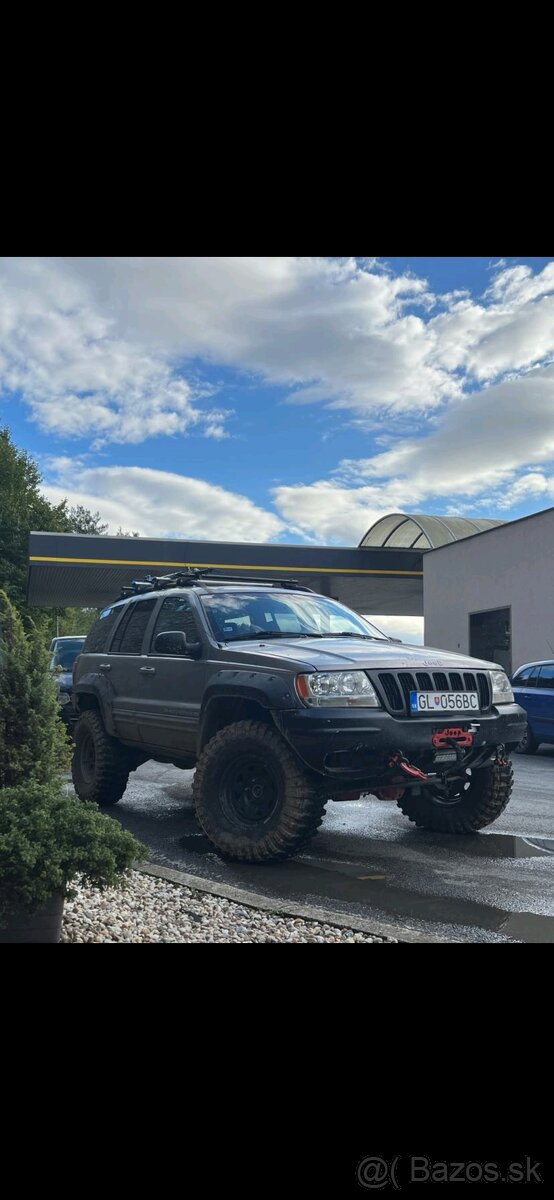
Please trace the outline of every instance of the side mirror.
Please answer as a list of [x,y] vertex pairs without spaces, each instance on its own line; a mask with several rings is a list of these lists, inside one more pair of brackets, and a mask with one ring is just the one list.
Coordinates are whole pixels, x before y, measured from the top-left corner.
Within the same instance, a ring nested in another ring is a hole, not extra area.
[[201,656],[202,648],[200,642],[192,642],[188,641],[183,631],[171,631],[158,634],[155,640],[154,647],[154,653],[161,655],[165,655],[175,657],[184,657],[196,659]]
[[389,641],[395,644],[399,644],[401,645],[403,644],[402,639],[397,638],[393,637],[389,637]]

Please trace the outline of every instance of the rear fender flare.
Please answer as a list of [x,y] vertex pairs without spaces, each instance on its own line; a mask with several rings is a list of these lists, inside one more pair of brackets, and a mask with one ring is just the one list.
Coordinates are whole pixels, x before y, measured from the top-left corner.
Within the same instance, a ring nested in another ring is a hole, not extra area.
[[81,706],[80,697],[92,696],[96,700],[106,731],[112,736],[116,736],[115,728],[112,715],[113,698],[114,694],[113,688],[108,679],[98,675],[90,673],[82,677],[72,690],[75,704],[80,715],[86,708]]

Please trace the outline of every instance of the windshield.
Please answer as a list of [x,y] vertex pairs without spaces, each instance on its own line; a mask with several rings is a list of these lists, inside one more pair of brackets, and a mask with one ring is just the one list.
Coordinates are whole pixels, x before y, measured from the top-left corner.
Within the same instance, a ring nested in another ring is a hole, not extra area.
[[277,592],[219,593],[201,596],[201,600],[214,636],[218,641],[253,640],[261,636],[275,638],[307,637],[332,638],[349,636],[373,640],[389,640],[379,630],[337,602],[319,596],[294,593]]
[[85,639],[81,638],[65,642],[59,642],[52,654],[50,662],[50,671],[60,667],[63,671],[71,671],[74,663],[77,657],[82,651]]

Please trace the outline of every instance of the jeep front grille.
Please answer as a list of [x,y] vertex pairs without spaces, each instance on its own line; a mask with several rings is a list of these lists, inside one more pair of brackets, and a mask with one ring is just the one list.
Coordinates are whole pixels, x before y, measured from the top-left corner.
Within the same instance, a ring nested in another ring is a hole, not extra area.
[[410,692],[423,691],[478,692],[481,713],[489,711],[491,704],[490,688],[488,674],[484,672],[435,672],[384,671],[377,673],[371,673],[372,681],[376,684],[387,709],[395,715],[408,715],[410,707]]

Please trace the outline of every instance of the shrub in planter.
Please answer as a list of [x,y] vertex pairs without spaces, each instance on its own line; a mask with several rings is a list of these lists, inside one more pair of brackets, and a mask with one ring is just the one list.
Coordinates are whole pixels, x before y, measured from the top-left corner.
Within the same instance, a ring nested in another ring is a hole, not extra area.
[[0,941],[59,941],[64,897],[71,894],[71,882],[78,878],[100,890],[121,883],[132,862],[145,854],[140,844],[115,821],[103,815],[95,805],[85,805],[62,789],[60,771],[69,764],[70,751],[59,711],[56,690],[48,671],[48,656],[40,635],[33,625],[25,633],[19,616],[4,592],[0,592]]
[[54,902],[60,927],[63,898],[72,895],[71,884],[77,879],[100,890],[122,883],[133,861],[142,858],[146,851],[118,822],[104,815],[95,805],[83,804],[56,786],[30,784],[0,790],[0,940],[59,940],[59,936],[13,936],[13,923],[21,930],[23,919],[46,909]]

